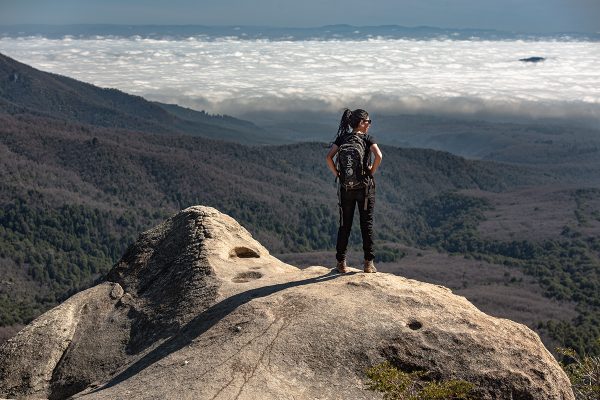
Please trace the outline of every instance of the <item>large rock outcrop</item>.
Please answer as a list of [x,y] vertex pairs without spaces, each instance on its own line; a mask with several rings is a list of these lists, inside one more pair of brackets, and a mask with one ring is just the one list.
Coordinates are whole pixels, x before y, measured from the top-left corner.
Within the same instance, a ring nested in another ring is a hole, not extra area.
[[428,370],[435,379],[464,379],[477,385],[476,399],[573,400],[569,380],[533,331],[518,323],[485,315],[462,297],[454,295],[449,289],[383,273],[366,274],[355,271],[341,276],[320,265],[301,270],[276,259],[232,218],[208,207],[194,206],[183,211],[141,236],[109,274],[106,282],[76,295],[38,318],[0,348],[0,397],[61,398],[71,396],[95,399],[136,398],[219,399],[362,399],[381,398],[379,394],[365,390],[365,369],[387,359],[403,370]]

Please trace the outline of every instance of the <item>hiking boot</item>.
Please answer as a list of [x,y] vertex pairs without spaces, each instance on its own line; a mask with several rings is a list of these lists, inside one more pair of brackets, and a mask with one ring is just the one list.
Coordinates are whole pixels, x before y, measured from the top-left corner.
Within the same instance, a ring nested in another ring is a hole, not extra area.
[[376,273],[377,271],[374,265],[374,264],[373,260],[365,260],[364,263],[364,272],[367,273]]
[[337,266],[336,268],[339,273],[345,273],[349,272],[348,267],[345,260],[343,261],[339,261],[337,262]]

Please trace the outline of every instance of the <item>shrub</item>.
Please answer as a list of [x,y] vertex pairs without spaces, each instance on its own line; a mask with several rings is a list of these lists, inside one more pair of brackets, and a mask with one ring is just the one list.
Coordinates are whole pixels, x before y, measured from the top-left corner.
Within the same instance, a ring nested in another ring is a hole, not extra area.
[[[556,348],[557,352],[563,355],[570,363],[560,363],[567,374],[571,382],[573,391],[577,400],[595,400],[600,399],[600,357],[582,356],[581,358],[574,350],[566,348]],[[598,342],[600,345],[600,338]]]
[[377,257],[379,262],[394,262],[406,256],[406,252],[399,250],[401,249],[394,248],[387,246],[382,246],[382,248],[377,251]]
[[470,399],[469,393],[473,390],[474,385],[468,382],[459,380],[441,381],[443,382],[431,381],[424,381],[424,379],[429,373],[425,371],[418,371],[407,373],[400,370],[387,361],[367,369],[366,374],[370,381],[368,385],[369,390],[381,392],[384,394],[384,400],[421,400]]

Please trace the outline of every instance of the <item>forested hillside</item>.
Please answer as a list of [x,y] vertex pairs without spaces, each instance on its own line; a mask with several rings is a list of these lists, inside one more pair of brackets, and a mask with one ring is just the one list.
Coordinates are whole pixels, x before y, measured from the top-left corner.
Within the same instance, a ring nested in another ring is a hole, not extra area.
[[[537,278],[547,297],[574,303],[579,316],[572,321],[540,321],[537,328],[546,330],[559,344],[575,349],[582,354],[599,354],[600,350],[597,340],[600,335],[600,201],[600,188],[572,190],[576,205],[573,220],[566,224],[558,235],[536,241],[533,231],[530,239],[498,240],[477,230],[479,223],[485,220],[485,212],[497,212],[487,199],[455,193],[445,193],[422,202],[408,212],[404,229],[410,232],[410,237],[420,246],[437,248],[443,251],[469,258],[512,267]],[[523,217],[523,221],[530,223],[536,219]]]
[[[424,148],[445,151],[468,158],[495,161],[537,168],[567,181],[587,185],[591,184],[600,185],[600,126],[588,124],[578,120],[560,122],[549,120],[499,122],[480,120],[474,118],[425,115],[402,115],[374,112],[370,115],[373,121],[370,133],[374,135],[379,143],[399,147]],[[251,120],[273,135],[284,137],[291,141],[329,141],[333,139],[340,117],[339,113],[315,112],[298,114],[273,111],[243,113],[242,118]]]
[[177,106],[148,101],[139,96],[134,96],[115,89],[99,87],[63,76],[44,72],[18,62],[0,53],[0,108],[6,111],[31,113],[40,116],[46,116],[99,127],[118,128],[150,132],[167,135],[178,134],[187,134],[232,141],[247,144],[277,143],[277,139],[265,134],[261,129],[249,122],[226,116],[212,115]]

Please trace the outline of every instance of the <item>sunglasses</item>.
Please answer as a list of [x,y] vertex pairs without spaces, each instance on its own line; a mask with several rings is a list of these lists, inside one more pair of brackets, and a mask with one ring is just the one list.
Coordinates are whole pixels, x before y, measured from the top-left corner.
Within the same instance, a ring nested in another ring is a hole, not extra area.
[[363,121],[370,125],[372,122],[372,120],[370,119],[363,119]]

